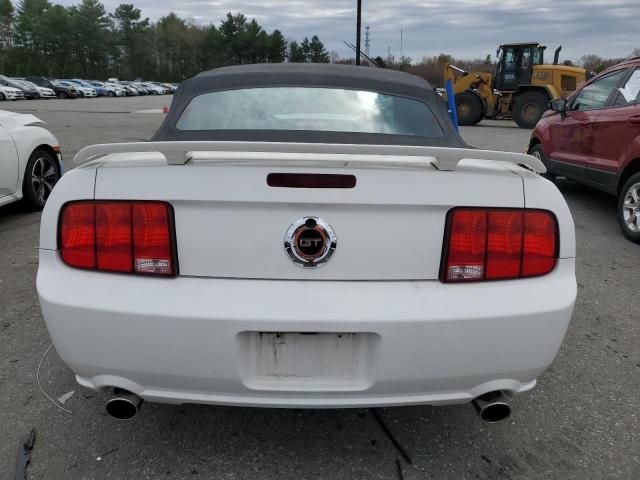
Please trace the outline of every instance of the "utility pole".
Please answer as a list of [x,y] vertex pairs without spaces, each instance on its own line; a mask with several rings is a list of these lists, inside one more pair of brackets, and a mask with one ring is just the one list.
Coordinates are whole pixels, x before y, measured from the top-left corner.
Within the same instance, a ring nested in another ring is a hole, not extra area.
[[370,26],[367,25],[365,28],[365,54],[370,57]]
[[400,61],[403,62],[403,56],[404,58],[403,51],[403,29],[401,29],[400,34],[400,53],[401,53],[400,57]]
[[357,0],[357,28],[356,37],[357,35],[356,42],[356,65],[360,65],[361,41],[361,0]]

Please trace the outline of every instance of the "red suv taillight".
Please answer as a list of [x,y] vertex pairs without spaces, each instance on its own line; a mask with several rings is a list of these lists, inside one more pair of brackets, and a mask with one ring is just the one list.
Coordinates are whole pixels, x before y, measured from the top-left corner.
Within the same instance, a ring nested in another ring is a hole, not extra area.
[[67,265],[78,268],[103,271],[142,274],[173,276],[177,274],[177,264],[172,207],[165,202],[143,201],[77,201],[68,203],[62,209],[59,224],[59,245],[62,259]]
[[444,243],[444,252],[440,277],[442,282],[461,282],[512,279],[544,275],[554,269],[558,253],[558,235],[557,220],[553,213],[544,210],[489,208],[455,208],[448,211]]

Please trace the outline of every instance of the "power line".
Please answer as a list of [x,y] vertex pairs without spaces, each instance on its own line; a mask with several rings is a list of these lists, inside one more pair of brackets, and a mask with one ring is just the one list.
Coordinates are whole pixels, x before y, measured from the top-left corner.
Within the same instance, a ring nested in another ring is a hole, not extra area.
[[[361,52],[361,55],[365,57],[365,58],[370,64],[375,66],[379,68],[384,68],[380,64],[373,59],[372,59],[367,55],[363,52]],[[356,46],[355,46],[351,43],[344,41],[343,42],[344,44],[355,52],[356,50]]]

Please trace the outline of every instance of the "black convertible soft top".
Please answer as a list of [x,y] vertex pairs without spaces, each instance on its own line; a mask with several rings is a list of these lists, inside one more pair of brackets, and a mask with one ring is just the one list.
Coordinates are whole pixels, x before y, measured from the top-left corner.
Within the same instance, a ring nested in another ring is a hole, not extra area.
[[[419,145],[458,147],[467,147],[454,128],[445,103],[428,82],[420,77],[393,70],[359,66],[319,64],[282,63],[278,64],[254,64],[219,68],[204,72],[184,82],[175,93],[170,109],[163,123],[151,141],[270,141],[279,142]],[[278,86],[329,87],[371,91],[419,100],[428,105],[444,131],[443,137],[429,138],[412,135],[389,135],[373,133],[335,132],[327,131],[285,130],[181,130],[176,128],[176,123],[193,98],[208,92],[245,88],[272,87]]]
[[[200,73],[194,78],[212,78],[230,74],[235,75],[257,75],[278,73],[291,75],[293,80],[300,75],[328,76],[343,77],[354,79],[381,81],[403,84],[410,86],[433,89],[431,85],[423,78],[403,72],[389,69],[360,67],[349,65],[314,63],[263,63],[219,68]],[[358,82],[358,86],[363,85]]]

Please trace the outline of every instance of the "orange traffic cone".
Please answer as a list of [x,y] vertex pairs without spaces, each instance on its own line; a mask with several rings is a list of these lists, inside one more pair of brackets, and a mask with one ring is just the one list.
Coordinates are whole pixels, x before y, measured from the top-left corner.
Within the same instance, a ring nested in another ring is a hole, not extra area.
[[166,112],[167,114],[169,110],[168,106],[164,105],[166,106],[163,106],[162,111],[162,113],[166,114]]

